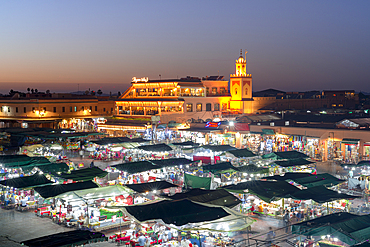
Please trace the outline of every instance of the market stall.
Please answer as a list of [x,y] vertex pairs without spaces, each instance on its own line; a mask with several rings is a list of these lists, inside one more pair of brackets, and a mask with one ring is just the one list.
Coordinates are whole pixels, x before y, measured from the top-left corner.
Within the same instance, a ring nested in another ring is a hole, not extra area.
[[103,233],[97,232],[93,232],[86,230],[74,230],[76,231],[71,231],[54,234],[33,239],[22,242],[22,245],[33,247],[40,247],[38,246],[49,247],[76,246],[94,243],[108,241],[108,239]]

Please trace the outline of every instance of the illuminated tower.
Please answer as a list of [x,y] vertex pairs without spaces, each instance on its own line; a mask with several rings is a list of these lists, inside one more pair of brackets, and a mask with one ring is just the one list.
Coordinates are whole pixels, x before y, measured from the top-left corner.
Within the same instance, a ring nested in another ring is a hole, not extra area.
[[230,88],[231,94],[230,109],[233,110],[237,110],[243,113],[253,113],[252,106],[253,99],[252,96],[252,75],[247,73],[247,62],[246,58],[247,50],[245,53],[245,58],[243,58],[242,51],[241,49],[240,53],[240,57],[236,60],[235,69],[235,74],[230,74]]

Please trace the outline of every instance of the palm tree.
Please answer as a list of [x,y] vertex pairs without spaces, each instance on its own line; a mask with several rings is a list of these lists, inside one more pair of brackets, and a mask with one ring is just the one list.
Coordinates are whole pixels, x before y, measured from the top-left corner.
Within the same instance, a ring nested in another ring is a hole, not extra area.
[[27,88],[28,93],[30,93],[30,88]]
[[97,92],[98,95],[101,95],[102,93],[101,89],[100,88]]

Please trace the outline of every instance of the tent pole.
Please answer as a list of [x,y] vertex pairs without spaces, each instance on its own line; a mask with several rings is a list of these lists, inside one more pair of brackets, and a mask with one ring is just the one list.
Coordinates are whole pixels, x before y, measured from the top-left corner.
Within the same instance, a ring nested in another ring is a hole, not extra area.
[[327,204],[327,214],[329,214],[329,210],[328,201]]
[[[120,237],[121,235],[121,218],[120,220]],[[121,214],[121,209],[119,212],[119,217]]]

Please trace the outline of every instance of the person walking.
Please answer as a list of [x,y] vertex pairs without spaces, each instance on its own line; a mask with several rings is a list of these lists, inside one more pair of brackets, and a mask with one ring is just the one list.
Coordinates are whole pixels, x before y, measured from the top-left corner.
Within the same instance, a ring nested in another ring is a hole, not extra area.
[[272,227],[269,227],[269,232],[267,233],[266,240],[267,246],[271,246],[273,244],[273,240],[275,236],[275,233],[272,229]]
[[285,232],[288,233],[289,229],[289,225],[290,219],[289,213],[290,212],[286,211],[284,216],[283,217],[283,223],[285,228]]

